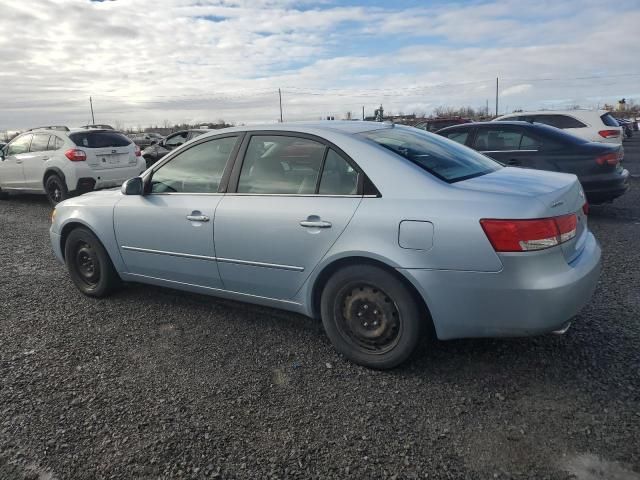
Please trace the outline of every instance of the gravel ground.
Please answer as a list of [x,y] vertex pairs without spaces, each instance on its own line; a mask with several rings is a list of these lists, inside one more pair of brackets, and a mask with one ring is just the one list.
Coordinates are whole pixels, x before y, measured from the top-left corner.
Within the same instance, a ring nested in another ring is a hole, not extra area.
[[640,479],[640,134],[625,145],[627,166],[635,175],[629,193],[611,205],[593,208],[589,223],[604,248],[603,272],[597,293],[566,335],[510,340],[473,340],[425,343],[412,363],[390,372],[371,371],[346,362],[334,352],[318,323],[303,317],[274,310],[134,284],[107,300],[90,300],[76,291],[62,266],[53,260],[47,234],[50,210],[40,197],[20,196],[0,204],[0,479],[195,478],[458,478]]

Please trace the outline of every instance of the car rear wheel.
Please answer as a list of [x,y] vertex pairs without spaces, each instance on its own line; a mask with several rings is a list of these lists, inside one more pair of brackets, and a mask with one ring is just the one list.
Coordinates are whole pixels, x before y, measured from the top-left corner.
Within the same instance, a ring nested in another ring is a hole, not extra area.
[[370,368],[387,369],[398,366],[411,355],[420,341],[425,317],[412,293],[397,277],[381,268],[368,265],[357,265],[344,268],[335,273],[326,284],[321,297],[321,315],[325,330],[336,349],[351,361]]
[[69,193],[65,183],[57,174],[51,174],[45,181],[45,191],[48,199],[52,206],[56,205],[69,197]]
[[120,286],[121,281],[104,247],[95,235],[86,228],[79,227],[73,230],[68,237],[65,244],[65,261],[71,277],[77,288],[86,295],[94,297],[104,297]]

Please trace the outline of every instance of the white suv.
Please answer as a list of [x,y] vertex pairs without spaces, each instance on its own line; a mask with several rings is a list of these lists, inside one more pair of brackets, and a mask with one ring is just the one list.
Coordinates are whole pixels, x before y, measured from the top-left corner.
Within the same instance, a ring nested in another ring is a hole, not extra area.
[[514,121],[518,120],[522,121],[542,123],[562,129],[569,133],[592,142],[598,142],[618,144],[622,144],[622,129],[614,117],[607,110],[572,110],[560,111],[554,110],[552,111],[518,112],[499,117],[493,120],[496,121],[505,120]]
[[66,127],[43,127],[30,130],[16,137],[0,151],[0,196],[6,197],[8,192],[45,193],[53,206],[71,196],[97,189],[120,186],[127,179],[137,176],[147,168],[139,148],[124,135],[112,130],[86,128],[70,130]]

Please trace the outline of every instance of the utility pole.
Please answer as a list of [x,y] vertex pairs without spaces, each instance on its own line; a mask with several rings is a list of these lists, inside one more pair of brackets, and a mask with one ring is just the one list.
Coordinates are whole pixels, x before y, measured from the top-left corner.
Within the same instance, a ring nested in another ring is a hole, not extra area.
[[280,123],[283,123],[283,118],[282,103],[282,99],[281,90],[279,87],[278,91],[279,93],[279,97],[280,115]]
[[94,113],[92,103],[92,98],[90,95],[90,104],[92,119],[92,124],[95,124]]
[[486,99],[486,103],[485,114],[488,118],[489,114],[488,103],[488,99]]
[[495,109],[495,115],[498,116],[498,98],[499,80],[497,76],[496,78],[496,90]]
[[362,119],[364,122],[365,118],[365,108],[363,104],[362,109]]

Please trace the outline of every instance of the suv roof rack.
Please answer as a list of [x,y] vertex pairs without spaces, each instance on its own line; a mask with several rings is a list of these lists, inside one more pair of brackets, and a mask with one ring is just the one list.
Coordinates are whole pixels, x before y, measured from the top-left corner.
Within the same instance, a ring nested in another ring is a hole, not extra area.
[[84,125],[80,128],[89,129],[98,129],[113,130],[115,129],[111,126],[106,124],[91,124],[87,125]]
[[49,130],[66,131],[70,131],[68,127],[66,126],[39,126],[41,127],[36,127],[28,129],[25,131],[44,130]]

